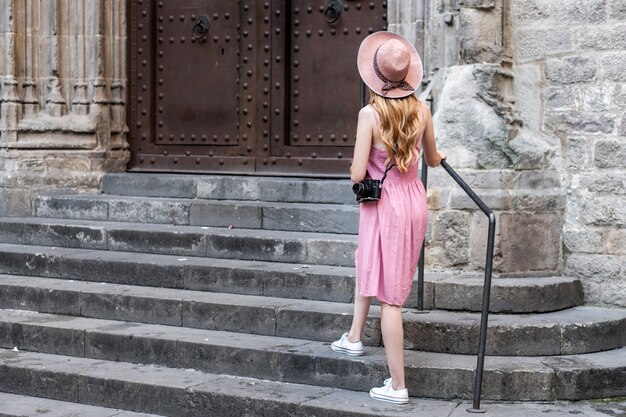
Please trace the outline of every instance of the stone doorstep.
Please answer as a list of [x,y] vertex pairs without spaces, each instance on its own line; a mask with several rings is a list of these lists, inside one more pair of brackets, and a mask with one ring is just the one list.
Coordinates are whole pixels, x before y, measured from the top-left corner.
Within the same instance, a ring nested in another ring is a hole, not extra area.
[[[161,413],[171,416],[200,417],[284,416],[289,417],[390,417],[422,415],[426,411],[432,416],[449,415],[459,404],[454,402],[411,398],[410,405],[400,406],[371,400],[367,393],[330,388],[208,373],[187,369],[177,369],[45,354],[28,352],[16,352],[0,350],[0,367],[14,376],[16,383],[9,387],[20,394],[60,399],[66,402],[76,402],[107,407],[114,403],[116,407]],[[59,382],[64,384],[62,391],[54,385]],[[7,390],[5,378],[0,389]]]
[[66,417],[71,416],[78,417],[82,416],[87,417],[162,417],[155,414],[138,413],[119,409],[108,408],[54,400],[44,398],[4,393],[0,393],[0,417]]
[[[38,312],[107,320],[119,320],[153,324],[330,342],[337,339],[342,330],[350,327],[353,308],[352,304],[193,291],[68,281],[52,279],[0,275],[0,308],[26,310],[22,312],[4,310],[5,319],[29,317],[27,310]],[[553,313],[514,315],[490,315],[487,354],[505,356],[568,355],[608,350],[626,346],[626,311],[593,307],[578,307]],[[405,349],[456,354],[477,354],[481,316],[477,313],[431,310],[422,315],[413,310],[407,310],[404,315]],[[379,321],[380,307],[372,306],[363,341],[366,346],[382,346]]]
[[[365,357],[352,358],[331,351],[328,343],[273,337],[98,320],[93,319],[53,317],[42,315],[39,326],[21,323],[12,330],[16,334],[21,329],[30,342],[21,349],[108,361],[148,364],[292,383],[360,391],[366,391],[379,384],[388,374],[383,348],[367,348]],[[626,348],[606,352],[554,357],[506,357],[488,356],[485,361],[483,398],[497,400],[542,400],[603,398],[626,395],[626,386],[623,382],[626,368]],[[435,353],[406,351],[405,356],[407,386],[411,395],[430,398],[471,398],[476,356]],[[15,364],[5,356],[0,363],[4,380],[13,386],[26,384],[17,379],[21,375],[8,371]],[[0,386],[0,390],[17,393],[4,386]],[[37,395],[32,392],[18,392],[27,395]],[[50,367],[46,367],[46,373],[55,371]],[[156,410],[138,410],[133,411],[160,412]],[[64,373],[68,369],[64,359]],[[67,397],[56,399],[68,401]]]
[[79,220],[24,218],[2,218],[0,222],[0,242],[44,246],[58,246],[91,249],[105,249],[129,252],[161,253],[174,255],[240,259],[311,264],[353,266],[356,247],[356,236],[347,234],[307,233],[302,232],[190,226],[181,226],[154,224],[142,224]]
[[[232,293],[274,297],[307,299],[348,303],[352,301],[354,293],[354,268],[301,264],[203,258],[66,248],[0,244],[0,273],[108,283]],[[518,313],[545,312],[563,309],[582,304],[582,287],[577,279],[565,277],[548,277],[544,278],[499,278],[492,281],[490,311],[495,312]],[[483,280],[452,274],[426,274],[424,289],[424,306],[428,309],[441,309],[481,311]],[[414,281],[406,306],[410,308],[417,307],[417,285]]]
[[195,176],[165,175],[161,174],[107,174],[103,176],[101,190],[104,194],[113,195],[176,198],[190,198],[224,200],[244,200],[278,202],[295,202],[341,204],[354,204],[355,199],[351,189],[351,183],[349,179],[340,180],[280,177],[228,176],[205,175]]
[[232,201],[216,201],[138,197],[121,197],[105,195],[88,195],[66,195],[40,196],[36,198],[34,212],[37,217],[127,222],[225,227],[233,226],[239,228],[312,232],[357,234],[359,206],[312,203],[296,203]]

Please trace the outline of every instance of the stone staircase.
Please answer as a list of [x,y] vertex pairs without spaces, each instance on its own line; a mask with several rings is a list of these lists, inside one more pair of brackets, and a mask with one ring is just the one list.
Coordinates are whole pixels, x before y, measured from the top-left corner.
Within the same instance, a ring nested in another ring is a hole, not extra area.
[[[365,334],[366,355],[355,359],[331,352],[329,344],[348,328],[351,320],[358,211],[347,181],[282,178],[120,174],[104,176],[101,195],[42,195],[36,199],[33,218],[0,218],[0,391],[10,395],[40,397],[32,401],[61,401],[64,407],[93,407],[86,415],[145,415],[140,413],[173,416],[388,416],[414,412],[423,405],[416,399],[406,408],[371,401],[366,392],[388,376],[378,321],[380,309],[373,305]],[[483,391],[483,399],[552,401],[626,396],[626,310],[584,306],[580,281],[566,277],[541,278],[496,278],[493,284]],[[407,385],[411,396],[447,400],[472,398],[479,329],[482,276],[458,273],[439,273],[426,275],[425,304],[429,314],[416,313],[415,284],[404,316]],[[444,406],[446,401],[434,402],[430,406]]]

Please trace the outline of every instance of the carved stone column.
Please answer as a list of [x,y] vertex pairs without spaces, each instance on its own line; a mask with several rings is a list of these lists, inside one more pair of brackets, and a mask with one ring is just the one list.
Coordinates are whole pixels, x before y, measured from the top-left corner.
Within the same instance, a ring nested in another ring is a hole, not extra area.
[[8,206],[0,204],[0,214],[27,214],[30,204],[30,197],[38,187],[66,187],[74,189],[97,187],[101,174],[107,171],[122,171],[129,157],[126,142],[126,124],[123,87],[126,82],[126,52],[123,46],[126,40],[126,0],[13,0],[0,3],[0,53],[9,59],[0,61],[0,163],[4,169],[0,174],[1,185],[0,198],[9,194],[15,204]]

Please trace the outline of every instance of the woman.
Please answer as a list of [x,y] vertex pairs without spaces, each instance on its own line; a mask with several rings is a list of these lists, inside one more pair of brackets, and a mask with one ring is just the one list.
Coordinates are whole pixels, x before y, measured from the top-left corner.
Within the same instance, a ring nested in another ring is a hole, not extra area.
[[372,297],[377,297],[381,304],[381,329],[390,376],[381,387],[371,389],[370,396],[375,399],[401,404],[408,404],[408,392],[405,385],[403,343],[402,307],[409,294],[427,226],[427,203],[425,190],[418,176],[419,153],[423,147],[426,163],[432,167],[438,166],[445,155],[437,150],[430,109],[418,100],[414,93],[422,78],[421,60],[415,48],[407,39],[389,32],[377,32],[364,39],[358,52],[358,68],[361,77],[370,90],[370,104],[359,111],[357,133],[350,179],[357,184],[366,178],[381,179],[387,171],[379,201],[361,202],[358,247],[355,257],[356,271],[356,282],[354,316],[350,330],[330,346],[334,351],[356,356],[364,354],[361,339]]

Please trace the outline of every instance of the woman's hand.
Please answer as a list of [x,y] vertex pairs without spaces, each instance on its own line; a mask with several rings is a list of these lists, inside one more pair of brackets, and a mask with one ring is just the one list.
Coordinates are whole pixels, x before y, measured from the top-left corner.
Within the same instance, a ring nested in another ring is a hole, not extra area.
[[440,162],[447,159],[447,154],[444,152],[438,150],[439,158],[440,158]]

